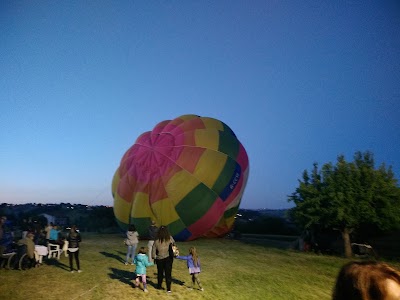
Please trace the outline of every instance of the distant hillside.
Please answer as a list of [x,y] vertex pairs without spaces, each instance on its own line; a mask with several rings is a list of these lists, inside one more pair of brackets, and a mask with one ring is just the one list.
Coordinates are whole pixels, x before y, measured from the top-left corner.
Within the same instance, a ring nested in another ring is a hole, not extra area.
[[239,209],[236,217],[235,228],[238,232],[245,233],[267,234],[290,235],[298,235],[298,230],[294,224],[289,221],[287,217],[287,213],[288,209],[259,209],[255,210],[249,209]]
[[280,218],[287,219],[286,212],[287,214],[288,209],[238,209],[238,214],[245,219],[253,219],[264,216],[278,217]]

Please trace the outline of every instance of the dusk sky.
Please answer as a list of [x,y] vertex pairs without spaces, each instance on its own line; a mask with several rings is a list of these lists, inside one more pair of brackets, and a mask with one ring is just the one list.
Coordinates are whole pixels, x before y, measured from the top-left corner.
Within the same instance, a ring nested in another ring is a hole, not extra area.
[[111,180],[123,155],[141,133],[152,130],[157,123],[187,114],[216,118],[229,125],[248,152],[250,167],[249,179],[240,208],[292,208],[286,197],[295,190],[304,169],[311,169],[313,163],[335,162],[340,153],[350,161],[356,151],[373,151],[377,165],[383,162],[393,167],[396,177],[400,177],[400,1],[390,1],[234,1],[18,1],[2,0],[0,4],[0,203],[76,203],[92,205],[112,205]]

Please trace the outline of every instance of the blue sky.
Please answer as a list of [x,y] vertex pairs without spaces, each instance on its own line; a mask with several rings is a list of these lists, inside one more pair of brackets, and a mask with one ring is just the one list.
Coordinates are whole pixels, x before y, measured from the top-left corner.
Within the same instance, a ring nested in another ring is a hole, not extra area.
[[288,208],[287,195],[293,192],[304,169],[310,169],[313,163],[334,162],[340,153],[350,161],[355,151],[373,151],[377,164],[383,162],[392,166],[398,179],[400,175],[400,7],[399,1],[101,1],[15,1],[3,0],[0,7],[0,203],[55,203],[64,202],[112,206],[111,180],[122,156],[141,133],[151,130],[157,123],[186,114],[195,114],[219,119],[231,127],[248,152],[250,163],[250,175],[241,208]]

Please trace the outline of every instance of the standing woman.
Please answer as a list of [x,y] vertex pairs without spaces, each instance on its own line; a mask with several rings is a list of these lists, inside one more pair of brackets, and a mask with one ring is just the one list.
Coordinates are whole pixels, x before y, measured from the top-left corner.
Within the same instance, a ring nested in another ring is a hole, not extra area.
[[129,261],[129,256],[131,259],[131,265],[135,264],[133,263],[137,246],[139,241],[138,239],[139,235],[134,225],[132,224],[131,224],[128,229],[127,233],[126,234],[127,238],[125,239],[125,243],[128,248],[126,258],[125,265],[128,265]]
[[171,293],[172,271],[173,257],[170,257],[169,250],[169,244],[176,244],[173,238],[170,234],[166,226],[161,226],[158,231],[156,239],[152,248],[152,257],[156,260],[157,270],[157,277],[158,281],[157,288],[160,289],[162,288],[162,282],[165,274],[166,285],[168,293]]
[[69,264],[71,273],[75,272],[74,271],[73,266],[73,258],[74,256],[75,260],[77,266],[77,270],[79,274],[81,272],[80,268],[79,253],[79,243],[81,242],[81,238],[80,233],[76,230],[76,225],[72,225],[74,226],[71,226],[70,232],[67,237],[68,245]]

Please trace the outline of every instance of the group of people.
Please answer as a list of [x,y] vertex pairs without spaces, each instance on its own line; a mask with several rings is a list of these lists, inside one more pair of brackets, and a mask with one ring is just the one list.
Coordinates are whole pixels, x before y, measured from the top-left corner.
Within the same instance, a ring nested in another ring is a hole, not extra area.
[[16,250],[12,248],[22,246],[25,248],[25,252],[30,261],[30,266],[39,267],[41,264],[41,255],[39,254],[36,246],[58,245],[62,249],[66,251],[69,258],[70,271],[74,273],[73,260],[75,260],[77,271],[81,273],[79,257],[79,244],[81,241],[81,236],[75,224],[71,227],[65,237],[61,233],[59,226],[50,223],[44,228],[45,240],[43,241],[38,237],[38,233],[41,237],[42,231],[34,226],[35,223],[30,220],[28,221],[24,220],[23,223],[21,237],[18,241],[14,242],[14,236],[12,231],[6,229],[5,224],[8,219],[4,216],[0,216],[0,256],[4,253]]
[[[139,241],[139,235],[134,226],[130,226],[127,232],[127,238],[125,242],[128,247],[125,264],[128,264],[130,260],[136,265],[135,274],[136,274],[135,285],[137,288],[142,280],[143,286],[143,291],[148,293],[146,278],[146,268],[155,264],[157,265],[157,289],[162,289],[162,284],[165,276],[167,292],[171,293],[172,272],[173,258],[186,260],[193,288],[196,283],[201,291],[204,291],[199,276],[201,271],[200,260],[195,247],[189,247],[189,255],[183,256],[177,254],[173,254],[171,248],[175,243],[166,226],[162,226],[158,229],[154,221],[149,228],[149,235],[148,250],[145,246],[140,248],[137,255],[134,254]],[[337,277],[332,296],[332,300],[400,300],[400,272],[387,264],[373,261],[364,261],[360,262],[349,262],[342,267]]]
[[180,256],[178,252],[173,248],[177,249],[175,242],[168,229],[166,226],[157,227],[155,221],[152,221],[152,223],[149,227],[149,239],[147,248],[143,247],[140,248],[136,256],[135,253],[139,240],[139,235],[134,225],[130,225],[126,234],[125,244],[128,246],[125,264],[128,265],[130,260],[132,264],[136,264],[135,275],[136,273],[135,286],[139,287],[141,281],[143,285],[143,291],[148,293],[146,275],[146,271],[147,267],[151,266],[155,263],[157,267],[157,289],[162,289],[162,284],[165,277],[167,293],[171,293],[172,271],[173,259],[175,258],[187,261],[187,266],[192,279],[192,289],[196,282],[202,292],[204,290],[200,281],[199,276],[201,271],[200,258],[199,258],[195,247],[190,247],[188,256]]
[[49,223],[45,229],[46,235],[46,241],[48,245],[58,245],[62,251],[67,251],[67,255],[65,255],[69,257],[69,262],[70,272],[74,274],[74,265],[73,263],[75,259],[76,269],[78,273],[82,272],[80,268],[79,251],[79,244],[81,241],[81,235],[76,225],[72,225],[67,233],[66,237],[61,237],[61,230],[58,226],[53,224],[54,223]]
[[51,222],[45,227],[46,239],[46,243],[51,246],[52,245],[58,245],[62,250],[60,251],[67,251],[67,255],[65,255],[69,257],[69,262],[70,272],[73,273],[75,272],[73,261],[75,260],[76,267],[76,271],[79,273],[83,271],[80,269],[79,250],[79,244],[81,241],[81,235],[76,225],[72,225],[69,230],[69,232],[65,237],[61,235],[61,229],[56,225]]
[[[185,260],[190,274],[193,288],[197,282],[200,291],[204,291],[199,276],[201,269],[200,260],[195,247],[189,247],[189,255],[181,256],[172,249],[175,243],[166,226],[157,227],[154,220],[149,228],[149,236],[148,247],[141,247],[135,255],[139,240],[139,235],[134,225],[130,226],[126,234],[125,244],[128,248],[125,262],[126,266],[130,263],[136,265],[135,274],[135,286],[138,287],[142,281],[144,292],[148,292],[146,276],[146,269],[155,263],[157,267],[157,289],[162,289],[162,284],[165,277],[167,292],[171,294],[172,272],[173,258]],[[332,296],[332,300],[400,300],[400,272],[388,264],[374,261],[357,261],[345,264],[341,269],[337,277]],[[60,238],[60,231],[56,225],[50,223],[46,228],[46,239],[48,243],[59,244],[64,243],[68,245],[67,250],[69,261],[70,271],[74,273],[73,260],[75,260],[77,271],[81,273],[79,257],[79,244],[81,240],[81,236],[75,225],[71,227],[65,239]],[[38,266],[39,256],[35,249],[34,233],[27,230],[17,244],[26,246],[27,255],[34,265]],[[4,225],[7,219],[5,216],[0,216],[0,256],[5,250],[4,242],[6,230]]]

